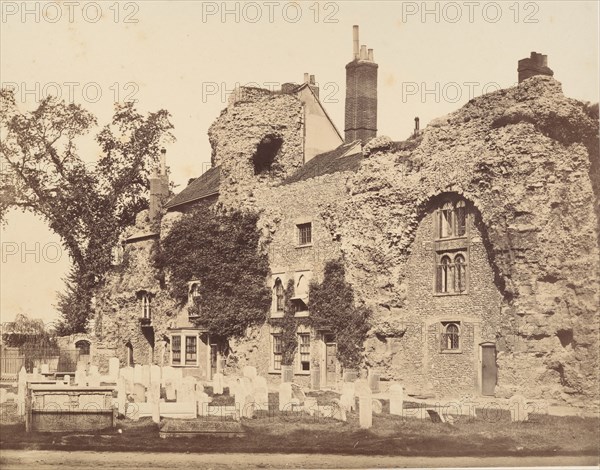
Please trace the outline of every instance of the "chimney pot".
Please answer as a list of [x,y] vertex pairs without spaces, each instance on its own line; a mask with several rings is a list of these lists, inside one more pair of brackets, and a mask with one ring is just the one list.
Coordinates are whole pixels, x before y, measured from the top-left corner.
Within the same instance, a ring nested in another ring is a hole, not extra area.
[[353,29],[353,59],[358,59],[359,57],[359,26],[354,24]]
[[369,49],[368,50],[368,60],[372,62],[374,62],[374,58],[373,49],[371,48]]
[[367,58],[367,50],[366,45],[361,45],[360,52],[360,59],[362,60],[366,60]]
[[304,73],[304,82],[302,83],[309,83],[309,73]]
[[315,85],[315,75],[310,75],[310,79],[309,83],[312,85]]

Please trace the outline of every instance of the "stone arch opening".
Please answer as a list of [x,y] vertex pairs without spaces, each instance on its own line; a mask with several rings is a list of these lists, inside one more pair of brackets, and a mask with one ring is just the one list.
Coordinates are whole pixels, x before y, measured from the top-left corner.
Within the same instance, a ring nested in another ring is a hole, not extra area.
[[90,354],[91,343],[89,341],[85,340],[80,340],[75,343],[75,347],[78,351],[80,356],[89,356]]
[[269,134],[262,138],[257,146],[256,151],[252,158],[254,169],[254,174],[257,175],[266,173],[271,170],[274,163],[283,143],[283,139],[277,135]]

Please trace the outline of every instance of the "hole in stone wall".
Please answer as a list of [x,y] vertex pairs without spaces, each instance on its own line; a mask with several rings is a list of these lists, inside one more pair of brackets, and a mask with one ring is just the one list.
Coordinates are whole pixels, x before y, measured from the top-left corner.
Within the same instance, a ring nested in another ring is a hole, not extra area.
[[257,148],[253,158],[254,171],[255,175],[261,174],[270,171],[283,142],[283,139],[275,135],[266,135],[257,146]]
[[562,346],[565,347],[572,343],[573,339],[573,332],[570,328],[566,330],[561,330],[557,331],[557,335],[560,341]]

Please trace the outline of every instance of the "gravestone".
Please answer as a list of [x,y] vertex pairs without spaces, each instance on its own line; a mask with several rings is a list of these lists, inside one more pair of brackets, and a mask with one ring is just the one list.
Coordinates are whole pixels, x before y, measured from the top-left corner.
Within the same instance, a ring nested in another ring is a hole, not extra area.
[[223,394],[224,382],[224,378],[222,373],[215,373],[213,377],[213,393],[219,395]]
[[443,414],[438,413],[438,411],[432,408],[426,408],[426,412],[427,412],[432,422],[437,423],[441,423],[445,422],[445,420]]
[[511,397],[509,401],[509,408],[511,416],[511,422],[519,422],[528,421],[529,417],[528,405],[524,396],[518,394]]
[[347,420],[347,411],[346,407],[341,404],[340,400],[336,399],[334,399],[332,403],[333,409],[333,413],[332,417],[335,419],[346,422]]
[[308,413],[310,416],[314,416],[318,411],[318,406],[317,399],[313,397],[306,397],[305,401],[303,406],[304,412]]
[[87,379],[86,375],[85,370],[79,369],[77,369],[75,373],[75,377],[74,379],[75,385],[81,386],[85,386],[87,383]]
[[347,411],[353,411],[356,409],[355,392],[355,388],[354,383],[344,382],[342,386],[342,391],[340,399],[340,405]]
[[134,368],[133,369],[133,382],[136,383],[143,383],[142,372],[142,368],[141,364],[135,364]]
[[160,382],[152,382],[148,391],[148,402],[150,403],[152,420],[156,423],[160,422]]
[[63,379],[63,383],[66,385],[70,385],[71,378],[70,375],[66,374],[68,375],[64,375]]
[[125,378],[128,382],[133,382],[133,368],[131,367],[125,367],[120,369],[119,375]]
[[120,368],[120,363],[118,358],[116,357],[110,357],[108,363],[109,370],[108,374],[112,379],[112,380],[116,381],[117,377],[119,376]]
[[150,367],[150,383],[156,383],[160,388],[161,380],[161,367],[157,365],[153,364]]
[[141,383],[148,387],[150,386],[150,365],[146,364],[142,366],[142,378]]
[[100,386],[100,375],[98,371],[98,367],[92,365],[89,369],[89,373],[87,377],[87,382],[88,386],[90,386],[95,387]]
[[186,377],[181,381],[181,385],[177,390],[177,402],[195,402],[196,380],[192,377]]
[[126,383],[127,379],[123,376],[119,376],[117,379],[117,400],[118,412],[123,415],[125,414],[127,401],[127,387]]
[[138,383],[134,383],[133,391],[134,401],[137,403],[142,403],[146,402],[146,388],[144,384]]
[[285,382],[280,384],[279,389],[279,411],[292,411],[292,386],[290,382]]
[[0,404],[1,404],[5,403],[8,399],[8,393],[6,389],[4,388],[0,388]]
[[47,364],[42,364],[41,367],[41,373],[44,374],[49,374],[49,365]]
[[370,388],[373,393],[379,393],[380,378],[379,374],[371,373],[370,373],[368,377],[368,381],[369,385]]
[[171,381],[167,381],[165,385],[166,393],[166,399],[170,401],[176,400],[176,391],[174,383]]
[[293,383],[291,383],[292,391],[292,398],[293,398],[297,399],[300,404],[304,403],[306,396],[304,392],[301,387],[297,384]]
[[376,399],[372,399],[372,407],[373,413],[377,414],[381,414],[383,411],[383,406],[381,401]]
[[257,376],[253,382],[253,388],[254,402],[258,404],[261,408],[268,410],[268,391],[267,380],[263,377]]
[[252,379],[257,376],[257,371],[255,367],[251,366],[245,366],[243,369],[243,376]]
[[18,385],[17,396],[18,416],[25,416],[25,403],[27,390],[27,381],[28,375],[24,366],[23,366],[20,371],[18,375]]
[[373,414],[372,405],[372,399],[370,395],[362,394],[364,395],[359,396],[359,423],[360,427],[364,429],[368,429],[372,427],[372,412]]
[[389,388],[390,404],[390,414],[395,415],[403,415],[403,397],[404,393],[402,385],[398,384],[394,384]]
[[208,406],[212,399],[209,395],[204,392],[202,388],[196,388],[194,399],[197,405],[197,411],[199,416],[204,416],[208,414]]
[[363,379],[359,379],[354,382],[354,394],[356,397],[360,397],[362,395],[368,395],[370,396],[372,394],[371,389],[367,381]]

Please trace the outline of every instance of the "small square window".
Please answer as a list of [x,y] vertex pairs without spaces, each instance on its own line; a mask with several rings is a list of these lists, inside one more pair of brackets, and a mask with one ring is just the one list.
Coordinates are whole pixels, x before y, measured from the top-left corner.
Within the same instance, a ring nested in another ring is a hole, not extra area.
[[303,245],[308,245],[312,243],[312,223],[306,223],[297,225],[298,239],[298,245],[302,246]]

